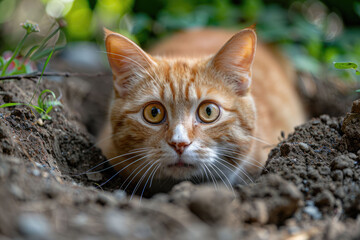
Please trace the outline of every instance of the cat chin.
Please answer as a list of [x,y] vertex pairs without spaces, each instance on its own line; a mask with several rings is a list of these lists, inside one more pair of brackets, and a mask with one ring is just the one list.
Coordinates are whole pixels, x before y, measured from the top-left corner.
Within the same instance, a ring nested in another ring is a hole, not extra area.
[[171,178],[177,180],[185,180],[193,178],[193,177],[201,175],[201,169],[197,166],[193,165],[189,166],[181,166],[169,165],[165,167],[164,168],[162,172],[161,170],[161,176],[157,176],[160,178]]

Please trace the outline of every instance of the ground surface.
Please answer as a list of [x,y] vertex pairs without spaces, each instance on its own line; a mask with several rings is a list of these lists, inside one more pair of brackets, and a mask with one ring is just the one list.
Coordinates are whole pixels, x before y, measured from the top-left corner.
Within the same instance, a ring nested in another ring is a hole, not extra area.
[[[224,188],[216,189],[206,185],[201,186],[186,182],[178,184],[168,193],[162,193],[141,201],[136,196],[129,202],[130,196],[120,190],[105,191],[96,187],[110,177],[105,174],[81,174],[105,160],[99,149],[94,146],[95,140],[87,131],[83,123],[81,113],[81,104],[89,98],[90,87],[80,79],[69,79],[61,84],[45,83],[40,85],[40,89],[49,88],[63,94],[63,106],[57,107],[51,114],[53,120],[41,124],[28,108],[22,107],[0,109],[0,237],[9,238],[46,239],[241,239],[360,239],[360,102],[355,102],[351,113],[339,118],[331,118],[324,115],[298,127],[296,131],[271,151],[266,167],[257,181],[248,185],[236,186],[234,192]],[[20,81],[6,82],[0,85],[0,104],[7,102],[23,102],[31,98],[35,83],[25,79]]]

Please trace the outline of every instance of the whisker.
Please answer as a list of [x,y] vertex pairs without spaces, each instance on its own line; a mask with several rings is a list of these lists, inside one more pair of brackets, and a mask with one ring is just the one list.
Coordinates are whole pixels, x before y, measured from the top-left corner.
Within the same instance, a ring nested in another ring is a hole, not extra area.
[[137,162],[145,158],[147,156],[144,156],[139,159],[129,164],[125,167],[120,170],[116,173],[109,179],[105,182],[100,185],[101,186],[103,186],[104,185],[115,177],[121,172],[128,167]]
[[231,148],[221,147],[220,146],[219,150],[227,150],[228,153],[235,153],[243,157],[249,158],[251,160],[259,164],[259,166],[265,167],[263,166],[265,165],[261,162],[255,159],[254,157],[247,155],[244,154]]
[[[125,191],[129,186],[130,184],[135,178],[144,168],[150,164],[152,163],[150,162],[149,162],[139,170],[133,177],[123,190]],[[124,183],[125,184],[128,179],[130,178],[133,173],[145,163],[147,162],[144,162],[144,163],[140,165],[136,168],[132,172],[124,182],[120,187],[121,189]]]
[[148,178],[145,184],[141,193],[140,199],[140,203],[141,202],[144,192],[149,181],[153,174],[155,174],[156,170],[160,167],[161,163],[158,163],[154,168],[151,173],[150,173]]
[[241,166],[240,165],[237,169],[241,171],[252,183],[254,183],[253,179],[247,174],[245,169]]
[[213,176],[213,175],[206,165],[204,164],[203,166],[207,169],[211,178],[214,185],[215,189],[217,189],[217,182],[216,184]]
[[225,186],[226,188],[230,190],[230,189],[225,182],[221,176],[216,169],[215,169],[213,164],[211,162],[209,166],[209,168],[210,166],[219,177]]
[[203,175],[204,177],[204,173],[205,173],[207,181],[210,181],[210,179],[208,175],[206,170],[203,165],[199,165],[202,167],[203,171]]
[[[125,179],[120,187],[121,190],[124,185],[136,171],[138,169],[143,166],[143,165],[147,163],[145,160],[143,163],[142,163],[134,169],[131,173],[132,174],[128,174],[130,175]],[[127,190],[125,189],[127,188],[123,189],[123,190]]]
[[230,168],[224,164],[222,162],[224,162],[233,167],[235,167],[236,170],[237,168],[237,167],[231,164],[225,160],[220,158],[221,157],[214,157],[218,160],[223,161],[221,162],[217,161],[220,164],[232,172],[236,175],[246,184],[248,184],[243,178],[243,177],[239,175],[236,171]]
[[257,141],[266,145],[271,146],[271,144],[266,141],[262,139],[251,135],[247,135],[247,137],[252,138],[252,139]]
[[[236,168],[236,169],[241,171],[252,183],[254,182],[250,176],[248,176],[248,175],[244,169],[243,168],[243,167],[238,164],[236,164],[236,166],[233,165],[229,163],[225,160],[220,158],[217,158],[220,160]],[[241,160],[230,156],[227,156],[233,158],[237,160]],[[239,174],[238,176],[240,177]]]
[[[161,160],[158,160],[154,162],[146,171],[138,182],[134,189],[132,194],[130,198],[130,200],[131,200],[139,187],[146,176],[147,172],[157,163]],[[140,198],[140,202],[141,200],[143,198]]]
[[[78,176],[86,174],[93,174],[105,171],[106,170],[113,168],[115,166],[116,166],[125,161],[127,161],[134,158],[135,157],[140,156],[148,151],[149,150],[143,150],[139,151],[135,151],[124,154],[114,157],[102,162],[83,173],[76,175],[73,176]],[[117,158],[122,157],[128,155],[135,154],[137,153],[141,153],[132,157],[117,163],[114,165],[108,167],[104,169],[98,170],[100,171],[90,172],[90,171],[108,162]]]
[[[224,172],[215,165],[216,164],[210,163],[212,166],[218,169],[221,174],[222,172],[222,174],[226,179],[229,184],[229,188],[230,187],[232,192],[235,194],[234,190],[232,186],[232,184]],[[221,179],[223,182],[226,187],[227,185],[221,176],[218,174]],[[230,190],[228,187],[227,188]]]
[[161,164],[161,162],[155,171],[152,177],[151,178],[149,188],[151,188],[152,184],[155,174],[156,173],[159,168],[160,170]]
[[[149,66],[151,66],[152,65],[149,60],[150,59],[145,58],[145,59]],[[160,79],[156,72],[153,70],[153,72],[158,79]],[[136,49],[139,54],[143,54],[139,51],[140,50],[136,48]],[[156,62],[155,64],[157,65]]]
[[[267,170],[266,169],[266,167],[258,161],[253,158],[249,159],[251,160],[246,159],[250,157],[238,152],[234,151],[223,148],[224,149],[219,149],[223,151],[219,153],[223,156],[224,156],[237,160],[241,160],[243,162],[249,163],[248,164],[258,168],[262,170],[263,169]],[[225,152],[232,154],[233,153],[234,153],[239,155],[245,158],[240,159],[223,153],[224,152]],[[252,162],[254,161],[255,163]],[[255,164],[256,163],[258,164]]]

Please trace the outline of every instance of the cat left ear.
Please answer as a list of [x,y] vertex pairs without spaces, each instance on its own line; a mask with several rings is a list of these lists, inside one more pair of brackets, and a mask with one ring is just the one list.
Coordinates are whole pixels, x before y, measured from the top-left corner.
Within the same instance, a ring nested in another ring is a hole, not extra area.
[[224,75],[226,79],[235,84],[237,93],[242,94],[247,92],[251,84],[252,65],[254,60],[256,48],[257,37],[254,28],[247,28],[236,34],[228,41],[210,61],[211,67],[215,68],[219,72]]
[[119,96],[123,96],[127,91],[129,87],[133,84],[133,76],[143,72],[152,65],[157,65],[152,58],[133,42],[127,38],[117,33],[111,31],[107,29],[104,29],[105,33],[105,44],[109,63],[111,67],[114,77],[114,85],[115,89]]

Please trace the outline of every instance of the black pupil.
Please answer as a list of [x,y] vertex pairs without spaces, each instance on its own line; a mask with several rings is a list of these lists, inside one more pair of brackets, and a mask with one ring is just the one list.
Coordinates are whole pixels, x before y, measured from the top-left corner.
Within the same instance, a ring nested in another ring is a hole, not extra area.
[[212,111],[210,106],[207,106],[206,108],[206,112],[208,116],[211,116],[211,111]]
[[153,107],[151,110],[151,114],[154,118],[160,113],[160,109],[156,108],[158,107]]

